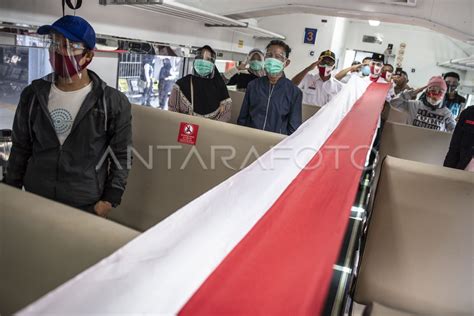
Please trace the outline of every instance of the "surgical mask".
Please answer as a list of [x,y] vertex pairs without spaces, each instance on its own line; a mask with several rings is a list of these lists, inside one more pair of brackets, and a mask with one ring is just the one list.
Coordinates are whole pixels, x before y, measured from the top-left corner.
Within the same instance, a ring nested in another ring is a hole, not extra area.
[[214,69],[214,64],[211,62],[207,60],[201,59],[196,59],[194,62],[194,69],[199,76],[206,77],[211,74]]
[[361,72],[363,76],[369,76],[371,72],[371,70],[369,66],[368,65],[364,65],[366,66],[363,66]]
[[330,76],[332,69],[333,71],[334,66],[322,65],[318,67],[319,70],[319,74],[321,78],[325,78],[329,76]]
[[80,61],[88,53],[84,51],[83,53],[78,55],[68,56],[62,55],[55,51],[53,56],[50,60],[51,65],[55,73],[60,77],[70,79],[76,75],[80,75],[82,70],[86,68],[92,60],[87,61],[82,65],[80,65]]
[[257,60],[252,60],[251,62],[250,60],[249,66],[251,70],[258,71],[262,70],[264,67],[264,62]]
[[267,74],[271,76],[275,76],[279,74],[283,71],[284,67],[284,63],[281,61],[275,58],[266,58],[264,62],[264,67]]
[[388,82],[390,82],[392,78],[392,72],[390,72],[386,71],[382,73],[381,76],[383,78]]

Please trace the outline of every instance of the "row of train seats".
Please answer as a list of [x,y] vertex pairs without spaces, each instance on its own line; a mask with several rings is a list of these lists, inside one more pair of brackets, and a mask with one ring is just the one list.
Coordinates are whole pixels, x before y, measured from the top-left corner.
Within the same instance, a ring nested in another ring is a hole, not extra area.
[[[241,109],[245,93],[241,91],[229,90],[229,95],[232,100],[231,118],[230,123],[237,124],[237,120]],[[318,112],[322,108],[319,106],[304,104],[302,106],[302,121],[304,122]]]
[[355,288],[354,301],[369,306],[367,315],[473,315],[472,293],[474,289],[474,273],[472,263],[474,252],[472,237],[473,224],[474,178],[473,173],[442,167],[453,134],[406,125],[407,115],[403,112],[390,108],[387,120],[383,127],[379,152],[379,163],[376,168],[369,210],[368,230]]
[[[383,125],[377,162],[382,160],[387,156],[391,156],[403,159],[421,162],[435,165],[442,166],[449,147],[452,134],[408,125],[403,122],[403,118],[398,120],[399,122],[390,121],[390,119],[395,117],[391,114],[398,112],[395,116],[399,115],[400,112],[390,107],[390,113],[387,120]],[[376,163],[374,171],[374,180],[370,191],[374,192],[376,189],[380,172],[381,163]],[[373,203],[374,195],[372,194],[369,199],[369,211]]]
[[387,121],[393,122],[396,123],[400,123],[404,124],[407,123],[408,117],[407,113],[403,111],[397,109],[390,106],[388,114]]
[[[111,213],[109,221],[26,192],[0,185],[0,196],[9,198],[0,200],[0,281],[0,315],[9,315],[27,305],[110,254],[145,230],[157,223],[197,197],[228,178],[253,161],[283,139],[281,135],[186,115],[139,106],[132,106],[134,148],[136,152],[122,204]],[[196,146],[177,142],[182,122],[198,125]]]
[[432,164],[442,166],[449,147],[452,134],[450,133],[437,131],[394,122],[388,121],[384,123],[379,154],[382,159],[388,155],[399,158]]
[[383,162],[368,229],[366,242],[356,283],[354,301],[366,305],[373,303],[372,315],[474,315],[474,306],[472,302],[472,295],[474,288],[474,276],[473,265],[474,251],[472,235],[473,228],[474,174],[472,173],[388,156]]
[[137,236],[139,232],[121,225],[20,190],[0,184],[0,250],[0,315],[10,315],[42,296],[107,256]]
[[[140,106],[132,106],[133,122],[133,147],[142,159],[135,154],[125,193],[121,204],[111,215],[111,219],[136,230],[143,231],[153,226],[186,204],[244,168],[283,139],[283,135],[263,131],[168,111],[164,111]],[[177,142],[182,122],[198,125],[196,142],[194,146]]]

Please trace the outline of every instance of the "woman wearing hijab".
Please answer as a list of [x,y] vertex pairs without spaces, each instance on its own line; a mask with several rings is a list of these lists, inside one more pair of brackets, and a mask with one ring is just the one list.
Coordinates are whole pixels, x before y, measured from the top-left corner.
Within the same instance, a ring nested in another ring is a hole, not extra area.
[[[245,62],[241,64],[238,68],[233,68],[226,72],[225,77],[230,78],[227,85],[236,85],[238,89],[246,89],[249,82],[255,79],[262,77],[266,75],[264,68],[264,55],[262,51],[258,49],[252,49],[249,53]],[[240,71],[244,71],[246,70],[249,72],[238,72]],[[248,70],[246,68],[248,64]]]
[[169,101],[169,110],[186,114],[227,122],[230,120],[232,102],[230,98],[224,81],[215,65],[216,53],[211,47],[206,45],[199,49],[193,66],[193,74],[188,75],[178,80],[174,86]]

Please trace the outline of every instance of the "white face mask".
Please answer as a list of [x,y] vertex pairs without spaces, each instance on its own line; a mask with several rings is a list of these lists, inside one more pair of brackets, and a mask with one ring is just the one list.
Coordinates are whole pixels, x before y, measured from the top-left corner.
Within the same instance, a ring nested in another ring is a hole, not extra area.
[[439,107],[441,104],[443,100],[444,99],[436,99],[428,97],[426,99],[431,105],[435,107]]

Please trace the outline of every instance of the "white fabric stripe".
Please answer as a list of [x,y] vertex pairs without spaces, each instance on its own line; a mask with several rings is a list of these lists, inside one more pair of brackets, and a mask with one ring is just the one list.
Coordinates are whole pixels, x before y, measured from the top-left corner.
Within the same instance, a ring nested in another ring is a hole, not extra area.
[[[304,124],[291,136],[287,138],[248,167],[190,203],[113,254],[50,293],[20,312],[20,314],[62,314],[109,313],[134,314],[138,313],[167,314],[176,314],[221,262],[274,203],[301,170],[293,161],[287,161],[302,149],[311,148],[300,152],[298,158],[299,165],[304,166],[308,163],[338,125],[356,101],[366,90],[370,82],[354,77],[335,98]],[[272,170],[263,170],[262,166],[271,167],[273,159],[273,166]]]

